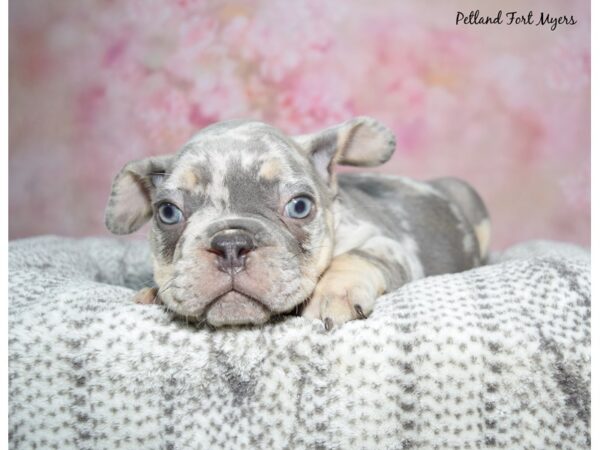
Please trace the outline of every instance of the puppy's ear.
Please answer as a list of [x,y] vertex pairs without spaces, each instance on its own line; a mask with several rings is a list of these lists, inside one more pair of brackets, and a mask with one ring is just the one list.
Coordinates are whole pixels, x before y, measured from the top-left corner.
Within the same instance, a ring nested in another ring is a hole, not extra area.
[[114,179],[111,192],[105,214],[105,224],[110,231],[115,234],[129,234],[137,230],[150,219],[152,212],[152,200],[155,191],[170,170],[172,155],[149,158],[130,162],[124,167]]
[[331,127],[316,133],[293,137],[304,153],[311,159],[318,173],[329,181],[335,164],[364,167],[368,167],[380,165],[388,161],[395,149],[395,138],[391,130],[373,118],[363,116],[354,118],[341,124]]

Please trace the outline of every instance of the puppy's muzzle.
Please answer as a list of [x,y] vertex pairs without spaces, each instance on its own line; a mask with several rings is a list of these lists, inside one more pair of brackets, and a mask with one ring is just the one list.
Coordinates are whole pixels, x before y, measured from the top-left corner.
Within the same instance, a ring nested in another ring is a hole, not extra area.
[[217,266],[220,271],[233,275],[245,269],[247,255],[256,248],[255,242],[250,234],[243,230],[237,229],[231,229],[219,232],[211,239],[210,246],[210,251],[217,255]]

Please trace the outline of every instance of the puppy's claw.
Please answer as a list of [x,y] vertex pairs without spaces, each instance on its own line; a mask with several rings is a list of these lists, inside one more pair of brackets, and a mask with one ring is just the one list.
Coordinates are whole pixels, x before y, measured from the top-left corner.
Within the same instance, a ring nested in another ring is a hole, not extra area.
[[326,330],[326,331],[330,331],[333,327],[333,320],[330,318],[328,317],[324,319],[324,326]]
[[359,318],[364,320],[365,319],[367,318],[361,306],[359,305],[355,305],[354,308]]

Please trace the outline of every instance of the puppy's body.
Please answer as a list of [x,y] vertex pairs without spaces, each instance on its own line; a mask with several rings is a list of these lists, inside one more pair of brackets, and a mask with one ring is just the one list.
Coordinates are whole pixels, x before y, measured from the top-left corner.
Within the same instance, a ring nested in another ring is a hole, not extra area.
[[[477,193],[463,181],[453,178],[443,178],[423,183],[403,177],[372,174],[346,174],[338,176],[339,194],[333,205],[336,235],[332,266],[334,269],[338,260],[346,260],[350,254],[353,258],[347,269],[334,280],[317,289],[315,297],[308,304],[304,314],[313,317],[333,317],[332,322],[343,322],[373,308],[373,295],[361,295],[361,289],[347,287],[364,284],[359,281],[368,279],[370,273],[378,295],[398,288],[407,282],[427,276],[463,271],[480,265],[487,257],[490,229],[486,209]],[[365,270],[365,266],[378,268],[375,273]],[[347,301],[326,301],[344,296]]]
[[204,319],[214,325],[264,322],[273,314],[285,312],[305,302],[304,316],[323,319],[327,327],[370,314],[377,297],[410,281],[428,275],[461,271],[478,265],[486,258],[490,226],[483,203],[469,186],[455,178],[421,182],[398,177],[369,174],[334,176],[335,163],[364,166],[384,163],[395,149],[393,135],[379,123],[369,118],[359,118],[312,135],[290,137],[261,122],[230,121],[211,126],[197,134],[177,154],[129,163],[116,178],[106,215],[108,228],[119,234],[132,232],[152,217],[151,244],[155,262],[155,279],[159,291],[144,290],[145,299],[157,297],[177,314]]
[[[475,229],[488,226],[484,207],[478,195],[465,183],[457,179],[445,178],[423,183],[402,177],[373,174],[345,174],[338,177],[340,189],[338,212],[339,222],[335,255],[364,246],[368,239],[380,239],[390,255],[403,264],[410,280],[426,276],[461,271],[479,265],[487,252],[487,242],[482,242],[481,249]],[[450,193],[452,189],[459,190],[465,195],[461,198],[453,198]]]

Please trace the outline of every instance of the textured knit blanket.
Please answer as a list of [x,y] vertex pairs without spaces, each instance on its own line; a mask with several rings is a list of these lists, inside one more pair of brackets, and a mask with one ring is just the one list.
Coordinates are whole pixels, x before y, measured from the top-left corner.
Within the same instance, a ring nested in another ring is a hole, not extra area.
[[9,265],[9,437],[12,449],[276,449],[281,448],[368,449],[569,449],[590,447],[590,292],[589,253],[571,245],[537,242],[523,244],[496,256],[492,265],[457,274],[432,277],[417,281],[381,298],[368,320],[354,321],[327,333],[320,322],[289,316],[263,326],[212,330],[172,318],[160,305],[137,305],[130,302],[135,289],[150,283],[150,260],[146,244],[106,239],[70,239],[44,237],[11,242]]

